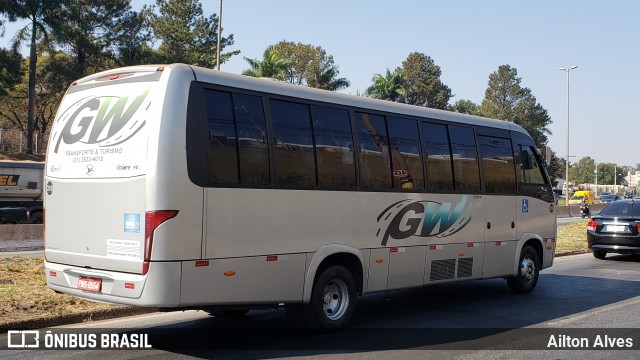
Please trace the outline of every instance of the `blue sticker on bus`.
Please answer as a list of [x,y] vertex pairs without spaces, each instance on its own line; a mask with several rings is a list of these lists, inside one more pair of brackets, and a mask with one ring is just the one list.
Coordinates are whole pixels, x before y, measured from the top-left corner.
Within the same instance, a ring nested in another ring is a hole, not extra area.
[[528,213],[528,199],[523,199],[522,202],[522,212],[524,213]]
[[124,216],[124,232],[135,233],[140,233],[140,214],[134,213],[125,213]]

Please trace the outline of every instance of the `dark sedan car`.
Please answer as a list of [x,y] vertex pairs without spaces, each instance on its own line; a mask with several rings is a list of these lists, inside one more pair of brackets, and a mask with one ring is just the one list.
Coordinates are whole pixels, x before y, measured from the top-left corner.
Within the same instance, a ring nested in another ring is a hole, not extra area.
[[618,195],[614,195],[610,194],[608,195],[601,195],[600,198],[600,203],[610,203],[621,199],[620,198]]
[[0,224],[26,224],[30,223],[30,215],[29,210],[25,207],[0,207]]
[[589,249],[593,251],[593,256],[599,259],[604,259],[607,253],[636,253],[640,254],[640,201],[631,199],[631,200],[624,199],[610,203],[596,216],[592,217],[587,226],[587,238]]

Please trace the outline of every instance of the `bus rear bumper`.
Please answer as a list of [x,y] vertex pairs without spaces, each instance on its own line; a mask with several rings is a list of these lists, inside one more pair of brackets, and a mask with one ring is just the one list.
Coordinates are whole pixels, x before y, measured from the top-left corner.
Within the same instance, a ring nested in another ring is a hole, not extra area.
[[[90,269],[45,261],[45,273],[48,287],[55,291],[98,302],[149,307],[178,307],[180,302],[181,262],[152,262],[146,275],[126,273],[114,271]],[[82,290],[77,287],[81,278],[92,279],[99,282],[95,291]]]

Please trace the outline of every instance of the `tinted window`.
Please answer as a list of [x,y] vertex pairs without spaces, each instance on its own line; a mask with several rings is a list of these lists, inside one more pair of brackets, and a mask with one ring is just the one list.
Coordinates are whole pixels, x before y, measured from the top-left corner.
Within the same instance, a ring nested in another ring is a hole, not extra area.
[[316,149],[318,180],[320,186],[344,189],[355,188],[356,184],[356,177],[353,144],[353,140],[349,115],[347,110],[312,105],[311,108]]
[[520,183],[534,185],[545,185],[545,178],[543,174],[543,170],[538,159],[537,152],[533,147],[529,146],[520,145],[518,150],[520,150],[516,157],[519,170],[518,177]]
[[420,190],[424,189],[424,185],[423,164],[421,156],[421,148],[418,129],[416,121],[408,119],[390,117],[388,123],[389,136],[391,147],[391,151],[393,184],[394,188],[409,190]]
[[233,110],[231,98],[231,94],[227,92],[204,90],[204,99],[206,110],[208,133],[208,171],[209,183],[220,184],[239,184],[237,154],[237,139],[235,122],[233,118]]
[[261,97],[242,94],[233,94],[233,101],[238,135],[238,139],[240,166],[240,183],[246,185],[266,185],[270,183],[269,168],[269,154],[264,114]]
[[431,192],[446,192],[454,190],[453,171],[448,135],[447,127],[444,125],[422,122],[422,133],[424,138],[425,146],[427,170],[427,190]]
[[486,192],[496,194],[516,194],[516,180],[512,147],[511,141],[507,139],[488,137],[481,136],[480,139],[482,153],[483,171]]
[[459,126],[449,126],[449,132],[453,162],[454,172],[455,192],[474,193],[480,191],[480,182],[478,158],[474,133],[473,129]]
[[611,203],[604,208],[599,214],[601,216],[640,216],[640,202],[630,201],[617,201]]
[[313,148],[313,139],[308,105],[275,100],[270,101],[275,153],[275,163],[276,177],[278,185],[288,187],[307,187],[316,185],[314,152]]
[[390,189],[392,186],[390,166],[389,148],[385,121],[383,116],[360,113],[356,113],[356,123],[358,134],[361,177],[363,189]]

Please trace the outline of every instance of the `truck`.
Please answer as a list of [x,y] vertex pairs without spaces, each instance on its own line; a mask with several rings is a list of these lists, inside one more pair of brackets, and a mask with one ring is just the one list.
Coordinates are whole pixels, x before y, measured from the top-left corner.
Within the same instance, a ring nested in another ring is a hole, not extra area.
[[39,224],[43,224],[43,181],[44,163],[31,161],[12,161],[2,160],[0,163],[0,208],[23,207],[27,209],[30,215],[29,218],[30,223]]

